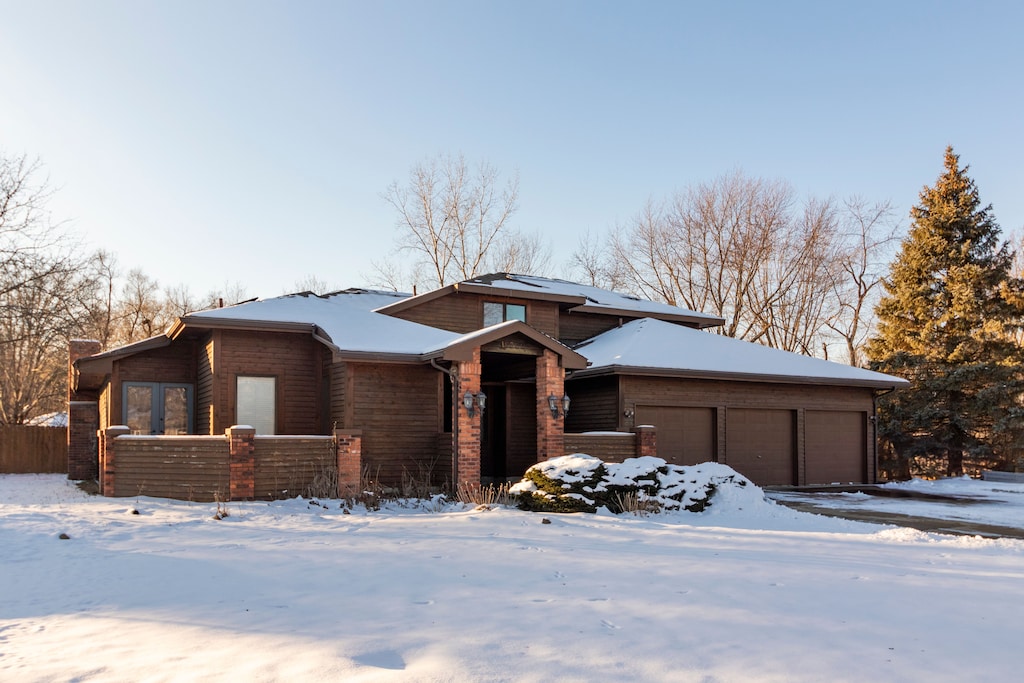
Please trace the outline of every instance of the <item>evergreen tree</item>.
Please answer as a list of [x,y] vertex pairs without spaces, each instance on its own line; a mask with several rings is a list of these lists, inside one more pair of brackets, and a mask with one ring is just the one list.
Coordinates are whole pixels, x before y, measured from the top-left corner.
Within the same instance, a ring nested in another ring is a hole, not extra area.
[[1013,336],[1022,321],[1021,293],[1024,287],[1010,272],[1013,256],[1007,244],[999,241],[1000,230],[992,215],[991,205],[981,208],[978,190],[950,146],[945,152],[945,170],[933,187],[925,187],[911,213],[912,225],[885,283],[886,293],[877,308],[877,336],[869,342],[868,353],[873,368],[909,379],[913,387],[887,396],[879,402],[879,434],[906,463],[918,456],[945,458],[947,476],[962,475],[964,457],[1009,459],[1021,437],[1022,353]]

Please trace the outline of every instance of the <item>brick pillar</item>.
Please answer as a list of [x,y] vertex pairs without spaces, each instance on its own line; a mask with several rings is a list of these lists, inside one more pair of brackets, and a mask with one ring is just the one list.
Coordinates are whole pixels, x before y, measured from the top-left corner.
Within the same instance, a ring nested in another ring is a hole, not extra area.
[[99,487],[102,495],[111,497],[116,495],[116,438],[130,433],[128,426],[112,426],[98,434],[99,439]]
[[250,500],[254,498],[255,492],[254,478],[255,462],[254,454],[255,448],[255,430],[250,427],[243,427],[235,425],[224,431],[229,443],[229,476],[230,500]]
[[651,425],[640,425],[635,428],[636,438],[636,453],[637,457],[641,457],[648,456],[657,457],[656,427]]
[[349,431],[335,430],[334,435],[337,452],[338,484],[338,496],[343,499],[358,495],[359,491],[362,471],[361,452],[361,432],[357,430]]
[[559,357],[552,350],[545,349],[542,356],[538,357],[536,363],[536,405],[537,427],[537,460],[543,461],[564,455],[564,415],[558,417],[550,411],[549,396],[556,396],[558,405],[558,414],[561,415],[561,400],[564,393],[564,370],[559,364]]
[[480,486],[481,473],[481,414],[478,408],[471,417],[463,404],[463,396],[468,390],[475,396],[480,392],[482,368],[479,349],[474,349],[472,361],[458,361],[456,370],[458,379],[455,398],[457,415],[456,443],[454,456],[456,464],[456,485]]
[[97,479],[99,474],[97,432],[99,425],[98,394],[94,391],[77,391],[77,375],[74,364],[77,359],[99,353],[101,349],[100,342],[93,340],[71,340],[69,344],[68,389],[68,425],[67,429],[68,461],[67,467],[68,479],[77,480]]

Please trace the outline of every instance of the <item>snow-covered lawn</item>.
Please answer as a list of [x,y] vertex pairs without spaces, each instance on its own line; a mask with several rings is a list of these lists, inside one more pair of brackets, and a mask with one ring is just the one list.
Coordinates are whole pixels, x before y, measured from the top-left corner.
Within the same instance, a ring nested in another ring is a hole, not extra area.
[[1021,606],[1024,602],[1024,541],[931,535],[804,514],[761,500],[759,490],[727,490],[708,511],[642,518],[584,514],[544,515],[507,509],[399,509],[343,514],[334,501],[327,508],[304,501],[229,503],[227,519],[214,520],[215,505],[142,498],[114,499],[86,496],[59,475],[5,475],[0,484],[0,681],[198,680],[501,681],[1016,681],[1020,670]]

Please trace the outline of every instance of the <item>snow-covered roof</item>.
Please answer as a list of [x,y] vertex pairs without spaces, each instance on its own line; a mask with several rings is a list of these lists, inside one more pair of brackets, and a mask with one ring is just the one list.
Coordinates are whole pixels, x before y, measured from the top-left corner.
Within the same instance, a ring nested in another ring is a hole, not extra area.
[[532,293],[541,292],[552,294],[583,297],[586,301],[577,309],[592,312],[616,312],[626,311],[644,314],[674,316],[685,316],[699,319],[712,326],[721,325],[724,321],[718,317],[663,303],[646,300],[636,296],[564,280],[526,275],[510,274],[498,274],[494,276],[487,276],[467,281],[476,284],[483,284],[498,288]]
[[185,326],[216,322],[305,324],[319,329],[338,350],[348,352],[418,356],[443,347],[457,338],[458,334],[374,312],[380,302],[396,297],[387,293],[349,290],[324,297],[311,294],[289,295],[194,313],[180,319]]
[[416,296],[390,302],[379,309],[383,312],[396,312],[427,301],[456,292],[463,292],[555,301],[572,311],[631,317],[649,316],[704,327],[718,326],[724,323],[723,318],[592,286],[558,279],[503,273],[483,275]]
[[695,377],[741,379],[766,382],[806,383],[885,388],[909,385],[906,380],[872,371],[793,353],[649,318],[628,322],[579,345],[574,349],[590,360],[591,366],[577,375],[627,370]]

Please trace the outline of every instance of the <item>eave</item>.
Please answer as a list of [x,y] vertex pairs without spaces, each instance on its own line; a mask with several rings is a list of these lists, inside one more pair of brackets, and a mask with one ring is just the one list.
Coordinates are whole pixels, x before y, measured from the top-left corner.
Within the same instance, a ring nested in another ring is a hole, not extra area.
[[910,382],[896,378],[892,381],[826,377],[710,371],[615,365],[609,365],[573,372],[572,379],[579,378],[618,375],[627,375],[692,379],[754,382],[761,383],[856,387],[883,390],[899,389],[910,385]]

